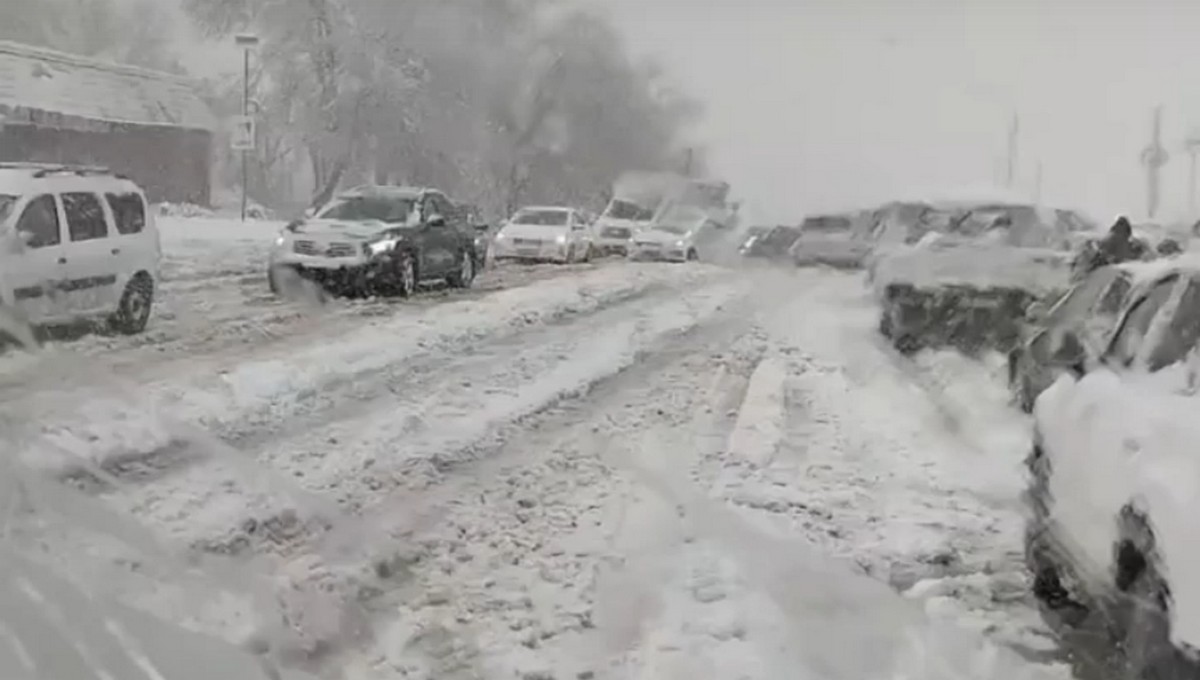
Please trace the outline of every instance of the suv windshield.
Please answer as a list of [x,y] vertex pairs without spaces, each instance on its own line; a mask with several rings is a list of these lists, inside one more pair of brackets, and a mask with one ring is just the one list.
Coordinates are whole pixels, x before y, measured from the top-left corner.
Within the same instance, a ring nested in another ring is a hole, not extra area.
[[417,222],[416,200],[409,198],[377,197],[356,196],[339,198],[324,208],[317,217],[321,219],[356,221],[379,221],[391,224],[404,224]]
[[563,210],[534,210],[526,209],[518,212],[512,220],[512,224],[544,226],[566,226],[568,222],[568,212]]
[[6,195],[0,194],[0,224],[3,224],[9,217],[19,197],[10,195]]

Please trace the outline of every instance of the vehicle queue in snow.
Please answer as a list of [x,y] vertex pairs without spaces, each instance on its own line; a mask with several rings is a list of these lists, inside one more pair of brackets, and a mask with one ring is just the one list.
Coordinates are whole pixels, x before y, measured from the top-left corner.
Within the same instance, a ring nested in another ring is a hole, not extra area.
[[[1035,416],[1028,460],[1030,516],[1025,548],[1033,592],[1051,626],[1077,651],[1077,663],[1133,669],[1135,678],[1199,676],[1200,580],[1191,575],[1200,559],[1200,473],[1200,421],[1195,418],[1200,380],[1200,259],[1186,251],[1192,233],[1144,228],[1119,219],[1106,236],[1077,211],[1041,207],[1015,197],[904,200],[853,213],[811,216],[798,226],[752,227],[741,235],[743,256],[863,271],[880,305],[879,331],[902,356],[924,349],[951,349],[972,355],[997,351],[1008,357],[1008,377],[1016,405]],[[350,188],[281,230],[271,250],[266,285],[281,295],[297,280],[333,293],[408,296],[427,283],[469,288],[480,270],[496,261],[583,263],[602,256],[687,263],[711,258],[738,230],[736,205],[727,204],[728,184],[633,172],[616,183],[611,200],[599,216],[571,206],[525,206],[494,230],[437,189],[375,185]],[[37,328],[87,320],[124,334],[140,334],[149,324],[159,284],[160,238],[143,190],[130,179],[102,168],[21,163],[0,163],[0,339],[35,346]]]

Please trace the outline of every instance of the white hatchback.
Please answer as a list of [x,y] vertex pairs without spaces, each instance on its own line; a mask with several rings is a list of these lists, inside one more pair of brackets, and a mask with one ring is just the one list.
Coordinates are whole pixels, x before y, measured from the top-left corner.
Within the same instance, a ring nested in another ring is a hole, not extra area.
[[588,218],[582,211],[566,207],[534,207],[521,208],[504,226],[493,240],[492,249],[496,260],[552,261],[561,263],[586,262],[592,258],[594,245]]
[[11,321],[0,328],[0,333],[18,326],[48,326],[100,319],[119,332],[134,334],[144,331],[150,315],[161,256],[160,238],[142,190],[133,181],[104,169],[36,164],[0,163],[0,315]]

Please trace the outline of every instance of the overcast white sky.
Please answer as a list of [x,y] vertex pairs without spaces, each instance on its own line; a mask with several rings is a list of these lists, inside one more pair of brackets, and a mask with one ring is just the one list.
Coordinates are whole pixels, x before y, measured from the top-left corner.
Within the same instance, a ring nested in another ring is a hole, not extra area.
[[1020,179],[1031,193],[1038,158],[1043,162],[1043,196],[1048,201],[1083,207],[1105,221],[1119,212],[1145,213],[1145,179],[1138,155],[1149,138],[1153,106],[1164,105],[1164,144],[1174,157],[1164,170],[1164,213],[1186,211],[1187,158],[1180,146],[1191,123],[1200,124],[1200,3],[1175,0],[644,0],[596,0],[608,4],[634,48],[661,56],[681,84],[709,105],[705,130],[720,169],[749,200],[773,217],[789,219],[802,212],[870,202],[928,187],[953,187],[1002,179],[1008,121],[1015,109],[1021,115]]
[[1019,184],[1031,194],[1039,158],[1043,166],[1043,197],[1047,202],[1082,208],[1104,221],[1122,212],[1137,216],[1145,212],[1145,175],[1138,156],[1149,139],[1153,106],[1164,105],[1164,143],[1173,156],[1163,173],[1163,214],[1186,214],[1188,163],[1181,146],[1188,130],[1200,124],[1200,3],[1193,0],[579,0],[607,8],[636,51],[659,56],[679,83],[708,106],[702,132],[712,148],[717,168],[764,218],[794,220],[804,212],[855,206],[917,192],[1001,181],[1010,119],[1015,110],[1021,117]]

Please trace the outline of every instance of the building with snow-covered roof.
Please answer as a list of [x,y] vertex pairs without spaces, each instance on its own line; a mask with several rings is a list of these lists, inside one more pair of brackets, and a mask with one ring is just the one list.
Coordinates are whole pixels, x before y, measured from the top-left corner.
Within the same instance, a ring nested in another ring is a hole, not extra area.
[[0,160],[101,165],[131,177],[144,188],[150,200],[208,205],[211,197],[212,143],[217,121],[190,81],[173,75],[89,59],[60,52],[0,40]]

